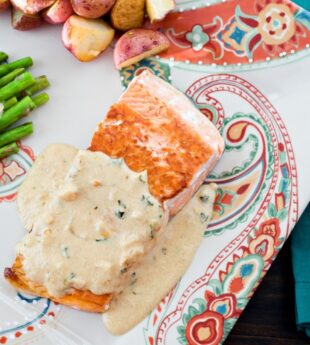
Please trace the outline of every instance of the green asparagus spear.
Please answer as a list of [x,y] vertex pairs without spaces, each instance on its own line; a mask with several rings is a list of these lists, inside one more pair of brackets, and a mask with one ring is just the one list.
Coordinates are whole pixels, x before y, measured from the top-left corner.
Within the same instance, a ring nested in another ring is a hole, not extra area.
[[4,62],[8,59],[8,55],[4,52],[0,52],[0,63]]
[[33,62],[32,58],[28,57],[26,57],[15,61],[8,64],[0,65],[0,77],[1,77],[13,70],[19,68],[26,68],[32,66]]
[[44,76],[40,76],[35,79],[35,84],[34,84],[29,87],[24,91],[25,95],[31,96],[36,93],[46,88],[50,85],[48,80],[46,76],[42,75]]
[[33,61],[31,57],[26,57],[15,61],[8,64],[8,68],[9,66],[10,70],[13,70],[17,68],[27,68],[33,65]]
[[17,146],[16,142],[13,142],[13,143],[6,145],[2,147],[0,147],[0,159],[4,158],[12,154],[17,153],[18,153],[19,149],[18,144]]
[[0,134],[0,147],[1,147],[10,143],[15,142],[33,133],[33,125],[31,121],[30,123],[26,123]]
[[34,108],[31,109],[31,110],[38,107],[43,105],[44,104],[48,102],[49,98],[48,94],[46,93],[42,93],[33,97],[31,97],[32,100],[34,104]]
[[32,109],[36,106],[35,105],[31,98],[28,96],[26,96],[12,107],[5,111],[0,119],[0,132],[2,131],[16,122],[24,116]]
[[5,101],[4,100],[3,106],[4,104],[4,110],[7,110],[8,109],[17,103],[18,101],[16,97],[13,97],[9,99]]
[[8,64],[1,64],[0,67],[0,77],[1,77],[9,73],[10,72],[10,68],[8,66],[7,68]]
[[19,94],[19,93],[35,83],[35,79],[33,77],[29,72],[25,72],[18,78],[12,81],[0,89],[0,102],[1,102]]
[[24,68],[20,68],[16,69],[11,72],[10,72],[4,76],[0,78],[0,87],[2,87],[4,86],[15,79],[18,75],[22,74],[25,70]]

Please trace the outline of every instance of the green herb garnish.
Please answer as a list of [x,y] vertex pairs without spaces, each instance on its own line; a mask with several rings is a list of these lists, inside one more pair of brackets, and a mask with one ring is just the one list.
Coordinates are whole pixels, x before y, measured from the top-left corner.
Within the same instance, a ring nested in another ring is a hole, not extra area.
[[155,222],[151,223],[150,222],[149,226],[152,230],[156,230],[158,226],[159,225]]
[[131,275],[131,279],[130,286],[134,285],[137,281],[136,273],[134,271]]
[[117,166],[121,166],[123,162],[123,159],[121,158],[117,159],[111,158],[111,162],[112,164]]
[[117,200],[118,206],[119,204],[119,209],[115,211],[115,215],[120,219],[123,219],[125,216],[125,211],[127,207],[126,206],[121,200]]
[[95,239],[96,242],[103,242],[107,240],[108,239],[103,238],[101,239]]
[[124,208],[124,209],[128,208],[126,206],[121,200],[117,200],[119,206]]
[[143,183],[147,183],[146,182],[143,178],[143,175],[139,175],[139,181]]
[[69,255],[69,251],[68,247],[62,247],[61,252],[62,252],[62,256],[66,257],[64,258],[69,258],[70,256]]
[[207,195],[203,195],[199,197],[200,200],[205,203],[209,201],[209,196]]
[[202,212],[200,214],[200,221],[203,223],[207,222],[209,218],[209,216]]
[[76,274],[72,272],[71,272],[69,276],[67,276],[69,277],[64,280],[65,282],[65,283],[75,278],[76,276]]
[[123,211],[117,210],[116,212],[115,210],[115,214],[119,219],[123,219],[125,215],[125,211]]
[[150,197],[148,196],[142,195],[141,200],[148,206],[153,206],[154,204],[150,199]]

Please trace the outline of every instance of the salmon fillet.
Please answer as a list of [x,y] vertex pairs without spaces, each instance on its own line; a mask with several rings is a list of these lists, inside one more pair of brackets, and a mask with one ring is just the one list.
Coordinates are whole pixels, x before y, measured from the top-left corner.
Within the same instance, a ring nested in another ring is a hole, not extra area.
[[22,257],[17,256],[13,265],[12,268],[5,268],[4,275],[7,281],[18,291],[50,299],[55,302],[77,309],[90,312],[101,313],[105,311],[109,308],[109,304],[112,298],[112,294],[96,295],[89,291],[73,289],[70,293],[60,297],[56,297],[49,295],[47,291],[43,286],[28,279],[25,274],[22,267]]
[[[224,148],[224,141],[220,134],[211,122],[180,92],[148,71],[144,71],[132,81],[127,90],[121,97],[119,101],[110,108],[106,117],[99,125],[91,141],[90,150],[103,152],[113,158],[123,158],[130,169],[136,172],[147,171],[148,188],[151,194],[161,202],[170,215],[175,215],[192,197],[221,156]],[[114,294],[95,295],[89,290],[70,289],[65,295],[59,297],[50,295],[44,286],[27,278],[23,268],[23,257],[18,254],[12,267],[5,269],[5,277],[11,285],[20,291],[50,299],[56,302],[81,310],[93,312],[102,312],[108,309]],[[28,228],[32,227],[34,215],[31,209],[24,207],[29,216],[23,219]],[[21,194],[19,205],[27,205],[27,200],[22,199]],[[38,198],[36,205],[43,208],[42,200]],[[70,157],[75,155],[75,150],[69,147]],[[68,162],[64,162],[64,167],[70,165],[70,158]]]
[[220,157],[224,148],[224,141],[217,129],[184,95],[169,84],[157,77],[148,71],[144,71],[131,82],[128,88],[117,103],[111,107],[105,119],[99,124],[90,144],[90,150],[101,151],[110,156],[116,158],[122,157],[130,168],[137,172],[147,170],[149,190],[151,194],[163,203],[172,215],[176,214],[188,201],[197,190]]

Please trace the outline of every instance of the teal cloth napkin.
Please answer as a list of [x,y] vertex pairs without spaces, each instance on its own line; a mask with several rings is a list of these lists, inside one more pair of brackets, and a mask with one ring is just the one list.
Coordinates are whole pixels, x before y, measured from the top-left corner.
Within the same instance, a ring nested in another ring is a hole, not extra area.
[[293,272],[295,280],[295,291],[296,313],[296,322],[298,330],[304,330],[308,337],[310,337],[310,205],[309,203],[294,229],[292,235],[291,244],[292,258]]
[[293,2],[294,2],[298,5],[309,11],[310,11],[310,0],[293,0]]

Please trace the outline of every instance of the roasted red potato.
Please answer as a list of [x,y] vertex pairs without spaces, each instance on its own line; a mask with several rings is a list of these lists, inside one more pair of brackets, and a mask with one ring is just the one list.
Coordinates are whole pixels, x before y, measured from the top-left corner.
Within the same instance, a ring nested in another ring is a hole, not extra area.
[[169,41],[165,35],[161,32],[147,29],[133,29],[123,34],[116,44],[114,51],[114,62],[117,69],[121,69],[137,62],[145,58],[150,56],[155,55],[168,49],[170,45]]
[[16,8],[12,7],[11,18],[12,27],[17,30],[24,31],[32,30],[32,29],[36,28],[41,25],[42,21],[41,17],[38,13],[34,14],[27,14]]
[[114,29],[111,27],[101,19],[86,19],[73,14],[66,22],[63,27],[62,34],[62,39],[65,46],[77,59],[83,62],[90,61],[94,59],[107,48],[112,41],[114,36]]
[[89,18],[93,19],[98,18],[105,14],[111,9],[115,2],[115,0],[71,0],[73,8],[75,13],[85,18]]
[[8,0],[0,0],[0,13],[4,12],[9,9],[9,8],[11,5],[10,1]]
[[42,16],[45,21],[51,24],[60,24],[65,22],[70,16],[74,14],[74,12],[70,0],[56,0],[56,2],[50,7],[43,11],[43,12]]
[[138,28],[143,25],[145,4],[145,0],[117,0],[112,10],[111,14],[111,18],[113,27],[119,30],[126,31],[134,28]]
[[35,14],[46,8],[47,8],[52,5],[55,1],[56,0],[11,0],[12,5],[16,8],[27,14]]

